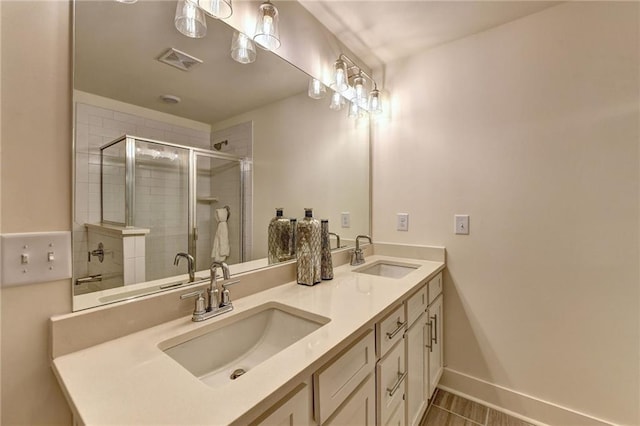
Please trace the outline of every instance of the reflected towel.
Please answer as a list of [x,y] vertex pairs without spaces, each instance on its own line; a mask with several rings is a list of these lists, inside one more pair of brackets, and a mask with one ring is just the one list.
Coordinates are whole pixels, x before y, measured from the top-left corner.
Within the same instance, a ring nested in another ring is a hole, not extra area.
[[230,251],[228,232],[228,226],[227,222],[228,216],[228,210],[225,208],[215,209],[215,217],[218,222],[216,232],[214,238],[211,256],[214,261],[225,261],[229,255]]

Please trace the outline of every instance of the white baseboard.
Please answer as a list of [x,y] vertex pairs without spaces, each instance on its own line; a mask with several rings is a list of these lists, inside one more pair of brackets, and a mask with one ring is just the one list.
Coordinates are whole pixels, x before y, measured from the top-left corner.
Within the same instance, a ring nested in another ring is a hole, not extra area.
[[446,367],[438,388],[464,397],[470,400],[478,402],[489,407],[538,426],[554,425],[569,426],[613,426],[614,424],[551,402],[542,400],[529,395],[488,382],[483,380],[451,369]]

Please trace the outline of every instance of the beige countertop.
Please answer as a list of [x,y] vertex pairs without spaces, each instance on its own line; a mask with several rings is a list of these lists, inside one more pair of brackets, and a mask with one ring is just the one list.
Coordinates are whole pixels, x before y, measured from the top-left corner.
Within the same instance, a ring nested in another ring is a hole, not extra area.
[[[53,359],[53,369],[78,419],[87,425],[164,424],[227,424],[245,422],[259,410],[274,402],[297,383],[310,377],[313,372],[348,344],[350,340],[389,312],[416,289],[421,282],[436,275],[445,266],[444,262],[376,255],[367,257],[365,265],[384,260],[420,265],[400,280],[352,272],[363,267],[344,265],[334,269],[334,279],[311,287],[302,286],[292,282],[235,300],[233,311],[197,324],[188,316]],[[159,345],[168,340],[220,321],[231,322],[235,315],[269,302],[275,302],[328,318],[330,322],[253,368],[240,378],[218,388],[209,387],[159,349]]]

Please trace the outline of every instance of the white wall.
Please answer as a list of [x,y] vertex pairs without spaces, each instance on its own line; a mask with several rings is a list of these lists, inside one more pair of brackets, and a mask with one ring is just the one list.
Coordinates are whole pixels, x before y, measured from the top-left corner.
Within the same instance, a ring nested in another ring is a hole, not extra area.
[[[2,160],[0,171],[2,218],[0,229],[1,233],[71,230],[71,127],[70,4],[65,2],[15,2],[3,1],[0,27],[2,64],[1,125]],[[48,320],[50,316],[71,311],[70,280],[2,288],[1,324],[2,334],[1,368],[2,372],[1,393],[2,417],[0,421],[3,425],[71,424],[71,416],[61,391],[50,368],[48,352]]]
[[[639,316],[639,58],[639,3],[569,2],[485,32],[391,63],[386,70],[386,87],[391,94],[391,117],[378,123],[374,142],[373,233],[376,241],[445,245],[448,253],[448,273],[445,283],[446,340],[445,359],[448,369],[444,383],[470,382],[458,390],[470,392],[476,379],[490,383],[475,395],[534,418],[541,413],[529,411],[523,399],[500,400],[495,385],[615,423],[640,425]],[[470,236],[453,235],[453,214],[470,214]],[[395,212],[409,212],[410,232],[395,232]]]
[[[329,220],[330,230],[339,234],[343,238],[354,239],[357,234],[366,234],[369,229],[369,161],[368,124],[347,118],[347,110],[335,111],[328,109],[329,99],[311,100],[305,92],[216,124],[213,129],[223,128],[239,122],[253,121],[253,246],[252,259],[267,258],[267,226],[277,207],[283,207],[285,217],[303,218],[305,206],[314,208],[314,217]],[[340,212],[351,212],[351,228],[340,228]]]

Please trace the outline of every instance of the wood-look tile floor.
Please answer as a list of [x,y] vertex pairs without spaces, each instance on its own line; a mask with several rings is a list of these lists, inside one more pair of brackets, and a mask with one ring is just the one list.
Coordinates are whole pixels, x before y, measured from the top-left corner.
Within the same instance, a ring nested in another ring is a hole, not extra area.
[[534,426],[529,423],[487,407],[479,403],[471,401],[461,397],[439,389],[437,389],[432,402],[420,426]]

